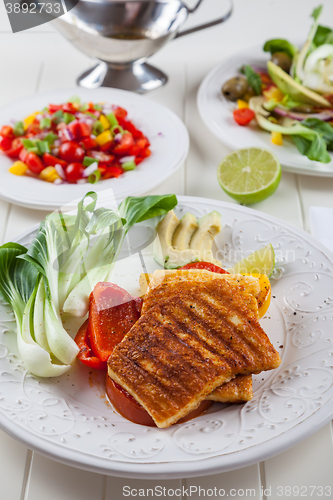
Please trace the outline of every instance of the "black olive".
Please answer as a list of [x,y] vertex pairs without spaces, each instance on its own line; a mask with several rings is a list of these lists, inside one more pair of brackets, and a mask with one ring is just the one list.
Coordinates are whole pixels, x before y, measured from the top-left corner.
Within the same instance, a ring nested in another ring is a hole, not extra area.
[[242,76],[238,76],[229,80],[223,85],[222,89],[222,93],[228,100],[232,101],[236,101],[244,96],[248,90],[248,83],[246,77]]
[[285,72],[289,73],[291,67],[292,61],[291,59],[286,53],[282,52],[276,52],[272,55],[271,60],[272,62],[283,69]]

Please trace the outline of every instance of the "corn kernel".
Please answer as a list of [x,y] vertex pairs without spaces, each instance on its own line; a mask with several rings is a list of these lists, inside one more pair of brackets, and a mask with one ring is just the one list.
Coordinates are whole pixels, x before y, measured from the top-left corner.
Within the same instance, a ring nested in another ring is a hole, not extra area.
[[278,102],[282,101],[283,97],[284,99],[284,94],[281,92],[279,88],[273,86],[268,89],[269,90],[265,90],[264,89],[263,94],[268,100],[273,99]]
[[9,170],[9,172],[15,175],[22,176],[20,175],[24,175],[28,168],[28,166],[24,163],[21,161],[15,161]]
[[96,139],[97,143],[101,146],[107,143],[108,142],[112,141],[112,135],[110,130],[106,130],[96,137]]
[[249,108],[249,104],[245,101],[240,99],[237,100],[238,109],[245,109]]
[[104,131],[105,130],[110,129],[110,123],[108,119],[107,119],[105,115],[101,115],[99,118],[99,121],[102,123]]
[[60,178],[57,173],[56,169],[53,167],[49,166],[45,168],[44,168],[40,174],[39,175],[40,178],[48,182],[54,182],[55,179]]
[[283,138],[281,133],[280,132],[272,131],[271,134],[271,140],[273,144],[278,145],[283,145]]

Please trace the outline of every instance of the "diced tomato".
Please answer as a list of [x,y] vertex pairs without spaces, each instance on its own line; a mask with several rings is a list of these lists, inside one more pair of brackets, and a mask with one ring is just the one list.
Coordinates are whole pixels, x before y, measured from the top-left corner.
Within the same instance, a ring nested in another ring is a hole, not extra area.
[[107,363],[101,361],[92,353],[89,336],[89,325],[87,319],[80,328],[74,339],[80,350],[77,357],[82,363],[92,368],[102,370],[107,370]]
[[86,137],[81,141],[80,145],[86,150],[92,149],[97,147],[98,145],[97,141],[94,138],[90,137]]
[[6,126],[2,126],[0,133],[1,138],[2,137],[6,137],[10,139],[14,139],[15,137],[15,135],[13,131],[12,127],[8,126],[4,125]]
[[61,106],[61,107],[63,111],[68,113],[75,114],[77,111],[77,107],[72,103],[66,103]]
[[57,164],[61,165],[64,168],[66,168],[68,164],[67,162],[48,153],[44,153],[43,156],[43,161],[46,167],[47,166],[54,166]]
[[220,267],[212,263],[203,261],[199,261],[201,262],[192,262],[180,268],[180,270],[193,269],[204,269],[213,272],[223,274],[229,274],[228,271],[227,271]]
[[251,109],[247,108],[243,108],[241,109],[235,109],[233,113],[234,119],[239,125],[244,126],[249,124],[255,116],[255,114]]
[[132,296],[128,292],[116,285],[111,283],[98,283],[94,288],[90,296],[89,313],[90,340],[92,349],[96,356],[102,361],[107,361],[114,348],[123,338],[139,318],[139,314]]
[[117,178],[124,173],[124,171],[120,166],[114,165],[115,166],[110,166],[108,167],[106,172],[103,176],[103,179],[113,178]]
[[114,155],[110,155],[100,151],[89,150],[91,151],[87,151],[86,155],[96,159],[100,162],[105,164],[110,165],[113,161],[115,157]]
[[128,133],[126,133],[122,135],[121,141],[113,150],[114,153],[121,155],[127,154],[132,146],[134,145],[134,140],[132,134]]
[[113,109],[113,112],[115,116],[118,120],[125,119],[128,113],[127,112],[124,108],[118,107],[117,107]]
[[[118,384],[113,381],[107,373],[106,380],[106,392],[109,399],[112,404],[121,415],[127,419],[139,425],[152,426],[156,426],[152,418],[144,408],[124,389]],[[181,419],[177,423],[185,422],[205,413],[212,403],[207,400],[203,400],[198,408],[197,408]]]
[[68,165],[65,170],[66,178],[70,183],[74,183],[78,180],[82,178],[82,175],[84,171],[84,167],[82,163],[77,162],[73,162]]
[[136,165],[138,165],[145,159],[142,157],[137,157],[134,161]]
[[101,175],[103,175],[107,172],[108,168],[107,164],[101,163],[98,164],[98,169],[101,173]]
[[50,114],[54,114],[57,111],[62,109],[62,105],[50,104],[49,103],[48,110]]
[[23,148],[23,145],[20,139],[18,138],[17,138],[12,141],[11,148],[5,152],[6,155],[12,158],[17,158],[20,152]]
[[124,119],[120,119],[119,123],[123,128],[124,129],[128,131],[133,135],[134,139],[138,139],[143,137],[143,133],[136,128],[131,121],[126,120]]
[[83,148],[79,146],[76,142],[72,141],[69,141],[62,144],[59,149],[59,157],[69,163],[80,162],[82,162],[85,155],[85,152]]
[[35,153],[31,152],[29,152],[26,157],[25,163],[33,173],[39,174],[45,167],[45,166],[41,160]]
[[82,140],[82,139],[90,136],[91,132],[91,126],[84,122],[80,122],[74,121],[68,125],[68,128],[72,133],[76,141],[77,140]]
[[147,147],[140,151],[139,155],[138,156],[142,158],[145,158],[150,156],[151,154],[151,150]]
[[12,140],[10,138],[6,137],[0,137],[0,149],[3,151],[7,151],[11,149],[12,144]]
[[22,148],[21,151],[20,151],[18,156],[19,160],[25,163],[27,155],[29,154],[27,150],[24,148]]
[[113,141],[109,141],[104,144],[99,146],[99,149],[104,152],[109,151],[110,149],[113,145]]
[[38,124],[39,123],[32,123],[28,126],[26,134],[32,134],[33,136],[38,134],[41,133],[41,130]]

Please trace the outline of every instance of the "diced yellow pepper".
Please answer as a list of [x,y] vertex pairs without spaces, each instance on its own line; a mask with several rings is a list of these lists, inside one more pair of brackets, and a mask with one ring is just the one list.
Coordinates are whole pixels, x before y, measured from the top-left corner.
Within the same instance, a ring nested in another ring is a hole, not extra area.
[[99,117],[99,121],[102,123],[104,131],[105,130],[110,129],[110,123],[106,116],[104,115],[102,115]]
[[37,111],[26,117],[23,121],[25,131],[32,122],[33,124],[33,122],[35,118],[39,113],[39,111]]
[[264,89],[263,94],[268,100],[273,99],[278,102],[282,101],[283,97],[284,99],[284,94],[281,92],[279,88],[273,86],[268,89],[269,90],[265,90]]
[[245,101],[240,99],[237,100],[238,109],[245,109],[249,108],[249,104]]
[[96,138],[97,143],[101,146],[107,143],[108,142],[112,141],[112,135],[110,130],[105,130],[105,131],[98,135]]
[[42,171],[39,175],[40,178],[48,182],[55,182],[53,181],[60,178],[55,168],[50,166],[47,167],[42,170]]
[[283,145],[283,138],[281,133],[280,132],[272,131],[271,134],[271,140],[273,144],[278,145]]
[[24,163],[21,161],[15,161],[9,170],[9,172],[15,175],[22,176],[20,175],[24,175],[28,168],[28,166]]

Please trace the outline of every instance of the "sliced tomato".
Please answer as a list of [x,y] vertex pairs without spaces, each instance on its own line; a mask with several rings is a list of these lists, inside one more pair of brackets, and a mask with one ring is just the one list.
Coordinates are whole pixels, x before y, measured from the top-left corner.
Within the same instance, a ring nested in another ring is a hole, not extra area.
[[11,149],[12,143],[12,139],[11,139],[7,137],[2,137],[1,135],[0,140],[0,149],[3,151],[7,151]]
[[82,162],[85,155],[85,152],[83,148],[79,146],[80,145],[73,141],[69,141],[62,144],[59,149],[59,155],[61,159],[69,163],[80,162]]
[[[120,414],[127,419],[139,425],[152,426],[150,427],[156,426],[152,418],[144,408],[125,390],[118,384],[113,381],[107,373],[106,380],[106,393],[111,403]],[[177,423],[185,422],[194,418],[204,413],[211,406],[212,402],[206,400],[201,402],[198,408],[189,413],[186,417],[180,419]]]
[[128,133],[124,133],[126,134],[123,134],[120,142],[115,148],[114,146],[113,152],[120,155],[127,154],[132,146],[134,145],[134,140],[132,134]]
[[118,120],[121,119],[125,119],[128,113],[127,112],[124,108],[118,107],[117,107],[113,109],[113,112],[115,116]]
[[25,163],[33,173],[39,174],[45,167],[45,166],[41,160],[35,153],[31,152],[29,152],[26,157]]
[[80,144],[85,150],[93,149],[97,147],[98,145],[97,141],[93,138],[91,137],[87,137],[83,139]]
[[11,147],[10,149],[5,151],[5,154],[11,158],[17,158],[20,152],[23,148],[23,145],[20,139],[18,138],[17,138],[12,141]]
[[234,119],[236,123],[242,126],[248,125],[255,117],[255,114],[251,109],[247,108],[243,108],[241,109],[235,109],[233,112]]
[[21,151],[20,151],[18,156],[19,160],[25,163],[26,159],[26,158],[29,153],[25,148],[22,148]]
[[89,322],[87,319],[80,328],[74,339],[80,350],[77,357],[82,363],[92,368],[102,370],[107,370],[107,363],[99,360],[93,353],[91,349],[90,341],[89,336]]
[[103,179],[113,178],[117,178],[124,173],[124,170],[119,166],[115,165],[113,166],[109,166],[107,169],[107,170],[103,176]]
[[143,133],[134,126],[132,122],[124,119],[120,119],[119,123],[123,128],[124,129],[130,132],[134,138],[134,139],[138,139],[143,137]]
[[68,125],[68,128],[71,132],[76,140],[81,140],[84,138],[90,138],[91,130],[91,126],[84,122],[80,122],[74,121]]
[[68,102],[68,103],[63,104],[61,107],[64,112],[74,114],[78,111],[77,106],[73,105],[75,104],[73,103]]
[[109,141],[104,144],[100,146],[99,147],[100,151],[105,152],[110,150],[113,145],[113,141]]
[[30,138],[32,136],[38,135],[37,134],[41,133],[41,130],[38,123],[33,122],[33,123],[30,124],[27,129],[26,134],[30,134]]
[[49,153],[44,153],[43,156],[43,161],[46,166],[54,166],[57,164],[61,165],[64,168],[66,168],[68,164],[67,162]]
[[133,298],[127,291],[112,283],[98,283],[90,295],[89,312],[90,339],[92,349],[96,356],[102,361],[107,361],[114,348],[123,338],[140,316],[137,309]]
[[50,114],[54,114],[57,110],[58,111],[62,109],[62,105],[50,104],[49,103],[48,110]]
[[180,270],[195,269],[204,269],[213,272],[223,274],[229,274],[228,271],[227,271],[220,267],[212,263],[203,261],[199,261],[201,262],[192,262],[180,268]]
[[151,154],[151,150],[147,147],[143,149],[139,152],[139,157],[144,158],[149,157]]
[[83,174],[83,173],[85,169],[82,163],[76,162],[75,162],[68,164],[65,170],[66,179],[71,183],[77,183],[75,182],[82,178]]
[[15,137],[15,135],[13,131],[12,127],[8,126],[5,125],[4,127],[3,125],[0,131],[0,136],[5,138],[6,137],[10,139],[14,139]]

